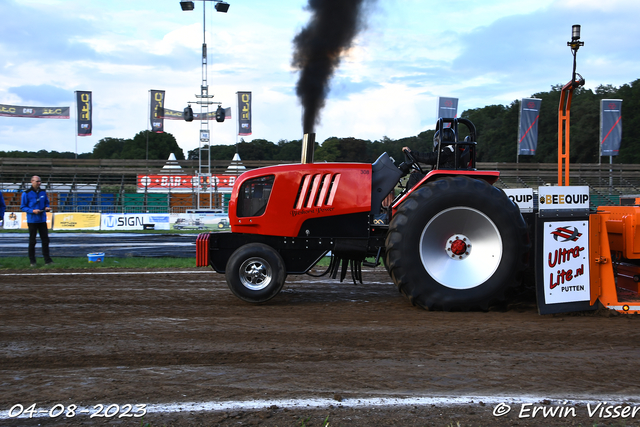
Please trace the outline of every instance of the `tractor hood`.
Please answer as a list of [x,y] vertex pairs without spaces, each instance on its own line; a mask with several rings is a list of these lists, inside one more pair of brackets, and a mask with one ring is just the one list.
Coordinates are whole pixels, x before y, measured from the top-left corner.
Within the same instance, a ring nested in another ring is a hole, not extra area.
[[[371,195],[372,165],[364,163],[310,163],[273,166],[252,170],[241,175],[235,182],[229,205],[229,218],[232,232],[292,237],[316,236],[331,235],[331,230],[322,230],[340,222],[338,218],[353,218],[354,214],[367,216],[371,209]],[[313,225],[303,229],[304,223]],[[358,236],[361,230],[353,230]]]

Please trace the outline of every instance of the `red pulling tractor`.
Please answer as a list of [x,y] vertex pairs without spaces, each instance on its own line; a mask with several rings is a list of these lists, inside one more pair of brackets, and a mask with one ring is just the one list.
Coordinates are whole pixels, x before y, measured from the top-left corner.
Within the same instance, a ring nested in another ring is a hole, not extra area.
[[[342,281],[350,268],[353,281],[362,281],[361,265],[376,266],[382,262],[400,291],[415,305],[430,309],[455,310],[485,309],[491,304],[503,299],[508,288],[517,284],[526,267],[530,247],[527,226],[517,206],[499,189],[491,185],[498,179],[499,171],[476,171],[476,129],[467,119],[440,119],[436,128],[437,134],[448,132],[450,138],[437,138],[435,150],[440,154],[444,148],[454,151],[453,158],[446,167],[439,162],[419,183],[398,195],[387,210],[382,208],[382,201],[411,169],[422,170],[410,153],[405,153],[405,161],[397,168],[386,152],[372,164],[352,163],[304,163],[260,168],[242,174],[235,183],[229,204],[230,232],[200,234],[197,240],[197,266],[211,265],[218,273],[224,273],[230,290],[240,299],[254,303],[264,302],[276,296],[282,288],[288,274],[306,274],[330,251],[333,258],[325,273]],[[459,126],[465,126],[469,136],[463,140],[459,138]]]

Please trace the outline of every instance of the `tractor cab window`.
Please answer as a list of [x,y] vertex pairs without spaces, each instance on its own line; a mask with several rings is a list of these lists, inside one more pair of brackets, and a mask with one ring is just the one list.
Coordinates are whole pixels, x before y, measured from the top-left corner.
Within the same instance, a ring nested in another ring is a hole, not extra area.
[[271,175],[248,180],[241,185],[238,196],[237,203],[237,217],[253,217],[262,215],[265,211],[273,185],[275,177],[274,175]]

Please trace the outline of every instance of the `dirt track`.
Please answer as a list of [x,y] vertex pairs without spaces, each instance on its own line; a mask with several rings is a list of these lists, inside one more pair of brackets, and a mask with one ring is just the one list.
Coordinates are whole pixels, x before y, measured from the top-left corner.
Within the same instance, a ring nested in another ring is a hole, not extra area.
[[[92,418],[82,414],[71,418],[7,418],[8,410],[17,404],[50,410],[56,404],[93,408],[95,404],[148,405],[187,402],[220,402],[291,399],[330,399],[319,407],[285,408],[283,404],[271,404],[254,410],[228,408],[218,411],[149,412],[143,419],[153,425],[212,425],[319,426],[328,417],[329,426],[442,425],[595,425],[640,425],[640,412],[623,420],[587,415],[587,408],[578,404],[575,417],[517,418],[522,404],[510,403],[513,412],[498,418],[492,413],[499,402],[530,395],[537,406],[574,405],[563,400],[581,399],[593,402],[624,402],[633,408],[639,407],[640,323],[636,316],[608,316],[602,312],[579,315],[539,316],[533,304],[516,305],[499,311],[467,313],[428,312],[411,306],[394,288],[383,269],[364,271],[365,286],[301,276],[289,278],[283,292],[271,302],[257,307],[233,298],[222,276],[204,269],[189,273],[73,275],[8,275],[0,271],[0,426],[69,425],[141,425],[140,418]],[[393,398],[446,397],[433,403],[350,408],[348,403],[374,397]],[[447,396],[462,397],[463,405],[446,406]]]

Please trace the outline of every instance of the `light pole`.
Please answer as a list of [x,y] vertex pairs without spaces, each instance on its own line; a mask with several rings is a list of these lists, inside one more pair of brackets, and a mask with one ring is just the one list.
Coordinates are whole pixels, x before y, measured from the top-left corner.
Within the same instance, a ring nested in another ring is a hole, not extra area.
[[[216,198],[215,207],[218,207],[217,200],[217,180],[212,176],[211,171],[210,136],[209,127],[209,106],[214,104],[218,105],[215,116],[217,122],[223,122],[225,117],[224,109],[219,105],[222,103],[212,101],[213,95],[209,94],[207,72],[206,18],[206,2],[210,1],[214,2],[216,11],[223,13],[227,12],[230,5],[222,0],[196,0],[203,2],[203,33],[202,56],[202,77],[200,95],[194,95],[199,99],[193,103],[200,104],[200,119],[199,160],[197,192],[197,208],[200,209],[200,190],[204,180],[204,184],[210,195],[209,200],[209,208],[212,208],[212,192],[215,186],[215,194]],[[190,11],[194,10],[194,1],[180,1],[180,5],[183,11]],[[189,102],[189,106],[185,108],[183,116],[186,121],[193,121],[193,113]],[[206,150],[206,163],[203,162],[203,155]]]
[[574,89],[584,86],[585,82],[584,78],[576,72],[576,58],[577,52],[581,46],[584,46],[584,42],[580,41],[581,25],[573,25],[571,41],[566,43],[571,49],[573,57],[573,68],[571,81],[564,85],[561,91],[558,119],[558,186],[566,186],[570,185],[569,175],[570,163],[570,110]]

